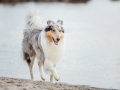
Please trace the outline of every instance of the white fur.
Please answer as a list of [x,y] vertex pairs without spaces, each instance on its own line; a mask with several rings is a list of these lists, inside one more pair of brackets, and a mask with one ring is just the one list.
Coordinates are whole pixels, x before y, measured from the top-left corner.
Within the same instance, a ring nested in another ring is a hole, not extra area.
[[[47,61],[52,62],[50,63],[54,66],[56,66],[57,62],[62,58],[64,50],[64,39],[59,42],[58,45],[57,44],[56,46],[54,42],[50,43],[46,37],[45,32],[42,32],[41,35],[41,42],[42,48],[44,52],[45,56],[45,63]],[[48,71],[47,72],[49,71],[50,74],[51,70],[49,70],[51,68],[47,66],[45,67],[44,68],[45,71],[47,68]]]
[[[28,16],[27,21],[27,22],[26,28],[28,29],[32,29],[30,30],[34,29],[38,29],[43,27],[42,17],[40,12],[38,10],[32,9]],[[27,23],[30,22],[30,24]]]

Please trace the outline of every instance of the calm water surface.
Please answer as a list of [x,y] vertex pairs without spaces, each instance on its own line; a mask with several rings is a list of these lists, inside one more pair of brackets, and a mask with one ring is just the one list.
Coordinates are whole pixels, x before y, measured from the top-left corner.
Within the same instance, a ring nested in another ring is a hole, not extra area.
[[[56,20],[61,19],[64,21],[64,25],[66,37],[66,51],[64,56],[62,60],[58,63],[57,68],[59,74],[61,78],[60,82],[63,82],[71,84],[85,85],[89,85],[95,87],[109,88],[113,88],[120,89],[120,2],[112,2],[105,0],[96,0],[83,4],[77,4],[55,3],[32,3],[34,2],[20,4],[14,5],[16,6],[4,5],[0,4],[0,76],[11,77],[19,78],[30,79],[29,72],[27,64],[23,61],[22,56],[21,44],[23,36],[23,29],[25,29],[25,24],[26,16],[31,6],[32,6],[36,7],[40,9],[44,20],[44,25],[46,25],[46,21],[49,19],[50,20],[58,21]],[[35,63],[34,68],[34,72],[35,80],[40,80],[40,76],[38,68],[37,63]],[[48,75],[46,75],[47,81],[49,81]]]

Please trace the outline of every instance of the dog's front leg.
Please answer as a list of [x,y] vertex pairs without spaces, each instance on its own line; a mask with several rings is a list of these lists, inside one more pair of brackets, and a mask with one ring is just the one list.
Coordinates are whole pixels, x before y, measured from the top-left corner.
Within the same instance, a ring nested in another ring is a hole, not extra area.
[[54,75],[52,76],[56,79],[55,80],[59,81],[60,77],[59,77],[55,68],[51,62],[47,59],[45,59],[44,66],[44,67],[47,71],[48,69],[51,74],[52,75]]
[[54,76],[51,74],[50,77],[50,83],[55,84]]

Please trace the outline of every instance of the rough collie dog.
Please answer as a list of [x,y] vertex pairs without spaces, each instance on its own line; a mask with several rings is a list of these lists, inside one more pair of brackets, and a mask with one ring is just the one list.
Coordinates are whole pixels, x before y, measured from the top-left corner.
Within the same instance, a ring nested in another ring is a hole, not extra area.
[[62,20],[58,20],[56,23],[50,20],[47,21],[47,25],[43,30],[42,26],[42,22],[40,13],[37,11],[33,11],[35,12],[32,12],[28,15],[27,28],[26,30],[25,28],[23,41],[22,43],[24,60],[28,63],[28,64],[30,72],[31,78],[31,80],[34,80],[33,72],[32,68],[34,63],[35,58],[37,59],[40,72],[42,81],[43,80],[45,80],[44,71],[50,75],[50,81],[51,83],[55,83],[54,79],[58,81],[60,78],[57,73],[56,68],[55,68],[58,61],[62,58],[64,49],[64,35],[63,22]]

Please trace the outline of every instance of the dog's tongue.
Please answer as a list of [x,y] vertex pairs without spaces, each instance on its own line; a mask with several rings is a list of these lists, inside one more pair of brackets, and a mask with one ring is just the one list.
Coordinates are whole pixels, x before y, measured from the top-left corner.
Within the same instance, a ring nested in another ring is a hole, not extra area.
[[58,45],[58,41],[55,41],[55,44]]

